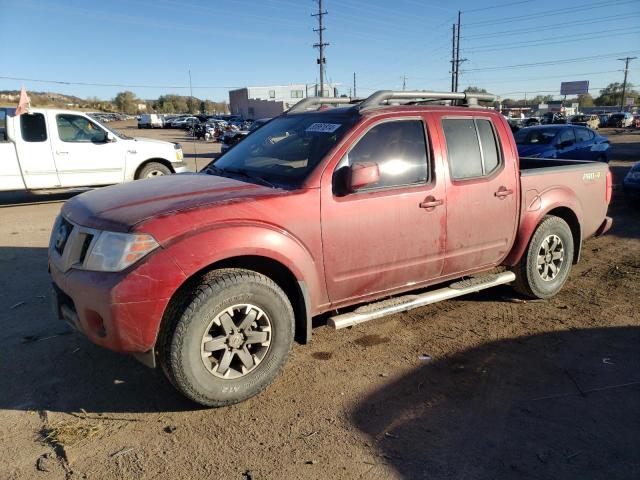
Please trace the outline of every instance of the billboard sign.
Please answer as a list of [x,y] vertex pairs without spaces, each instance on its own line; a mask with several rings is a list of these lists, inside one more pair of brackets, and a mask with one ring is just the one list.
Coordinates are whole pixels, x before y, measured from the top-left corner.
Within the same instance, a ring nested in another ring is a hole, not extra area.
[[634,106],[635,104],[635,98],[631,97],[627,97],[626,100],[626,106]]
[[588,93],[589,87],[589,81],[574,81],[570,82],[561,82],[560,95],[577,95],[584,94]]

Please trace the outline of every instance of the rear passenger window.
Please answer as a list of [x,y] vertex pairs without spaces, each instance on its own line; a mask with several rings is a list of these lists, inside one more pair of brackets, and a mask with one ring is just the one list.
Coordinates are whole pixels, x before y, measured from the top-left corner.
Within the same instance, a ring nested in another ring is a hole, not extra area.
[[480,140],[484,166],[483,175],[491,174],[499,165],[499,152],[495,134],[491,122],[488,120],[476,120],[476,126]]
[[493,172],[500,164],[500,154],[493,126],[489,120],[459,119],[444,119],[442,123],[446,141],[449,163],[453,179],[460,180],[485,176]]
[[582,142],[589,141],[593,138],[593,134],[588,129],[584,129],[580,128],[582,129],[575,129],[576,138],[578,143]]
[[391,187],[423,183],[428,181],[428,168],[425,132],[423,122],[418,120],[401,120],[379,124],[370,129],[358,142],[347,155],[349,166],[364,163],[377,163],[380,171],[380,181],[372,187],[366,189]]
[[42,142],[47,140],[47,133],[44,115],[39,113],[33,114],[24,114],[20,115],[20,121],[22,136],[23,140],[27,142]]

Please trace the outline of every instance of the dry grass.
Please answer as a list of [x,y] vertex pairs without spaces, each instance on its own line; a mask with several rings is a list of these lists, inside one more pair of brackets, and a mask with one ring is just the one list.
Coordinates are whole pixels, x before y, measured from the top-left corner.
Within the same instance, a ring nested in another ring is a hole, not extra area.
[[42,429],[41,434],[43,441],[55,446],[73,446],[86,439],[88,439],[100,433],[104,430],[104,425],[100,423],[89,423],[85,420],[74,420],[72,421],[62,421],[50,426],[47,426]]

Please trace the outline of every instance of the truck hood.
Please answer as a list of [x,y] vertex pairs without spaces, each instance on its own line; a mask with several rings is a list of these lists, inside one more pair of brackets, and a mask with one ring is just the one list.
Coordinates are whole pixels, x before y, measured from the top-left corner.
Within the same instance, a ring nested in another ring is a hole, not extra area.
[[123,232],[131,230],[136,224],[157,216],[168,215],[181,211],[216,204],[250,201],[263,197],[282,195],[285,191],[232,179],[203,174],[179,174],[131,182],[86,192],[66,202],[62,209],[62,214],[69,220],[77,224],[96,229]]
[[170,142],[162,140],[148,138],[142,137],[135,137],[130,140],[127,141],[142,142],[150,144],[158,144],[168,146],[172,146],[172,148],[174,144]]

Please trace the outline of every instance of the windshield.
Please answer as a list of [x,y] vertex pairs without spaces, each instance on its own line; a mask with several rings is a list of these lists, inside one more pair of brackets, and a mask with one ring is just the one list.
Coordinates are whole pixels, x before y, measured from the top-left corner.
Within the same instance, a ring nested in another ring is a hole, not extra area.
[[535,145],[550,144],[553,139],[559,130],[552,128],[533,128],[531,129],[520,129],[514,136],[517,145]]
[[108,127],[104,124],[98,121],[94,118],[92,118],[92,122],[93,121],[99,125],[106,130],[110,132],[116,136],[122,139],[131,139],[133,138],[129,136],[113,129]]
[[269,182],[286,186],[299,185],[324,157],[340,140],[356,121],[355,115],[309,114],[278,117],[250,134],[212,164],[215,168],[207,167],[206,172],[216,174],[239,173],[252,177],[258,177]]

